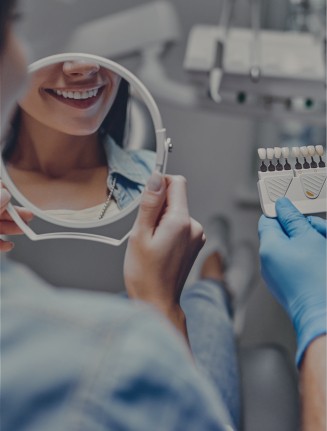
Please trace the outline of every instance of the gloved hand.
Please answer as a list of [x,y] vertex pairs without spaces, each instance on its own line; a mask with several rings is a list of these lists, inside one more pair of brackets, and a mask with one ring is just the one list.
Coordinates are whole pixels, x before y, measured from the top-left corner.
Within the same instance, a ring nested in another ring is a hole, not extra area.
[[324,236],[326,237],[327,231],[327,220],[323,219],[319,217],[313,216],[308,216],[307,219],[314,228],[320,233]]
[[318,336],[326,333],[326,236],[326,222],[316,217],[307,218],[300,213],[286,197],[276,201],[277,219],[269,219],[264,216],[260,217],[259,226],[261,269],[263,277],[272,293],[286,310],[295,328],[298,341],[296,360],[298,366],[300,365],[304,352],[312,340]]

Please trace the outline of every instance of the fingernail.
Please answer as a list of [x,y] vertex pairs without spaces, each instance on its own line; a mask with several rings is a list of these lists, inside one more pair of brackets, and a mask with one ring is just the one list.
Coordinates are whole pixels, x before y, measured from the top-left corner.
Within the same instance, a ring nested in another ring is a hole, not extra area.
[[152,192],[159,192],[162,186],[162,175],[158,172],[156,171],[152,173],[152,174],[150,177],[147,182],[147,189]]
[[12,251],[13,247],[14,249],[15,244],[12,242],[8,242],[5,249],[2,251],[8,252]]
[[6,189],[1,189],[0,192],[0,206],[1,208],[6,205],[10,201],[11,197],[9,193]]

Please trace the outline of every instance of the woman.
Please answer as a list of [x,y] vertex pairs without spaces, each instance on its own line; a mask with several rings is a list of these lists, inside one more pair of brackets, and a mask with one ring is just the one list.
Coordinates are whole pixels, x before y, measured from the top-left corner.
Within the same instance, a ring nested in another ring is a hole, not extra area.
[[20,191],[35,205],[54,217],[67,220],[94,220],[115,215],[128,206],[143,191],[146,181],[154,168],[155,154],[148,150],[129,151],[122,148],[128,130],[127,126],[130,95],[128,82],[121,78],[115,73],[100,66],[92,61],[86,59],[78,61],[66,61],[45,67],[32,74],[27,94],[20,101],[3,154],[9,174]]
[[[1,423],[3,431],[16,430],[110,430],[161,431],[225,429],[232,430],[230,415],[219,394],[197,370],[187,348],[188,338],[185,315],[180,305],[181,292],[190,269],[204,241],[203,228],[189,216],[185,180],[180,177],[166,177],[154,172],[148,181],[142,197],[137,219],[132,230],[124,265],[125,282],[129,297],[135,301],[100,293],[63,290],[56,290],[20,266],[4,259],[2,264],[1,391],[2,416]],[[6,25],[1,28],[0,41],[5,36],[5,42],[0,55],[2,72],[6,78],[1,81],[2,86],[21,90],[25,67],[7,16],[13,4],[12,0],[1,0],[1,19]],[[198,308],[199,318],[194,326],[196,331],[208,329],[204,322],[213,317],[217,325],[225,323],[218,316],[215,302],[189,293],[189,301],[205,306]],[[3,100],[7,108],[3,121],[8,121],[11,109],[19,92],[11,91]],[[10,225],[1,222],[2,233],[14,233],[14,225],[9,221]],[[212,346],[216,337],[194,337],[194,341],[206,341]],[[9,197],[5,192],[1,199],[2,211]],[[231,326],[224,308],[222,314],[230,331]],[[142,300],[152,306],[152,311],[142,304]],[[224,370],[212,360],[213,368]],[[213,288],[213,295],[220,294],[219,289]],[[12,68],[16,68],[16,75],[12,76]],[[8,220],[8,215],[4,214],[2,221]],[[232,362],[228,354],[228,365]],[[95,271],[90,265],[89,272]]]

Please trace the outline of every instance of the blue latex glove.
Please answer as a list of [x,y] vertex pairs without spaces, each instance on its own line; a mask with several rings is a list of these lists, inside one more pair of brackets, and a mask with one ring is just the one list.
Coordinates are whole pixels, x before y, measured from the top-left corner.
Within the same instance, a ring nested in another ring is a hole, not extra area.
[[324,236],[326,237],[327,231],[327,222],[326,220],[319,217],[313,216],[308,216],[307,218],[311,225],[320,233]]
[[259,226],[261,269],[263,277],[272,293],[286,310],[296,330],[298,345],[296,357],[296,362],[299,367],[306,348],[314,338],[326,333],[326,221],[317,217],[307,218],[300,213],[286,197],[276,201],[277,219],[271,219],[264,216],[260,217]]

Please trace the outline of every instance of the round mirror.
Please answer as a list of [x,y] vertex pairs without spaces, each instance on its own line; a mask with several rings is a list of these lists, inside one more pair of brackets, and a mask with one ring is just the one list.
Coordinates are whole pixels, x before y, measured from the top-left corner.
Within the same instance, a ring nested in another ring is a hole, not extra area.
[[119,64],[98,56],[83,54],[59,54],[38,61],[29,67],[30,78],[28,87],[23,99],[19,101],[11,123],[11,128],[2,145],[3,181],[18,202],[46,221],[62,226],[74,228],[92,228],[117,221],[131,212],[138,204],[148,178],[155,169],[164,173],[167,156],[167,140],[158,108],[149,92],[133,74]]

